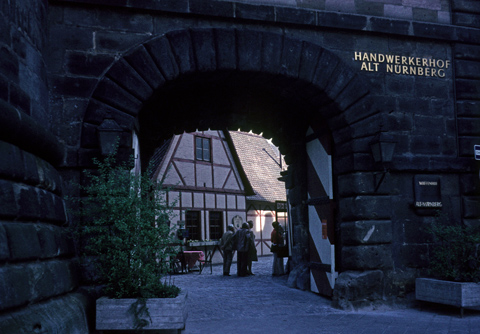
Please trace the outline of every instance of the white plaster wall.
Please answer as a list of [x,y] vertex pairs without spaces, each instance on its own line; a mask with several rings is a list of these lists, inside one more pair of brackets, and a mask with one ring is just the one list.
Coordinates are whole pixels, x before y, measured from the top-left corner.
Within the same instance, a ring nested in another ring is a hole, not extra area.
[[[210,188],[213,186],[212,173],[212,165],[196,164],[196,174],[197,178],[196,185],[194,186],[201,187],[206,187]],[[193,163],[192,166],[193,168]]]
[[192,160],[194,159],[194,135],[189,133],[184,133],[181,139],[177,150],[174,157],[176,158],[180,158]]
[[215,195],[211,193],[207,193],[206,192],[205,197],[206,208],[213,209],[216,207],[215,199]]

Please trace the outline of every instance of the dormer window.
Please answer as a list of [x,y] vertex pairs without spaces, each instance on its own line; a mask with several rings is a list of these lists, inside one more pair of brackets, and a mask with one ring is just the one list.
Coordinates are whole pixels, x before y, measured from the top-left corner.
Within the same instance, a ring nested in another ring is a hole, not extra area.
[[195,139],[196,159],[197,160],[210,162],[211,160],[211,142],[209,138],[200,137],[196,137]]

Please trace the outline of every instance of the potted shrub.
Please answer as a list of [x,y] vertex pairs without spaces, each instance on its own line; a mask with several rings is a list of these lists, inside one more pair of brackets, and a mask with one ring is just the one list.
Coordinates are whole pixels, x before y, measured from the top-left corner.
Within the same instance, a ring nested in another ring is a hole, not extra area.
[[83,255],[95,264],[97,279],[102,285],[102,291],[105,296],[97,300],[96,323],[98,330],[157,329],[181,329],[185,327],[186,313],[185,300],[187,294],[170,282],[162,279],[168,272],[170,267],[169,259],[175,257],[176,253],[172,246],[174,235],[169,226],[171,211],[165,202],[164,190],[146,175],[136,175],[131,172],[131,168],[125,164],[116,164],[114,155],[110,155],[102,162],[94,160],[98,173],[85,172],[89,183],[82,188],[84,196],[79,199],[81,219],[82,223],[78,227]]
[[429,268],[429,274],[432,278],[416,278],[416,298],[420,300],[438,303],[460,307],[462,317],[464,307],[480,306],[480,264],[480,232],[478,228],[470,227],[456,223],[449,223],[446,218],[439,215],[430,230],[433,235],[433,240]]

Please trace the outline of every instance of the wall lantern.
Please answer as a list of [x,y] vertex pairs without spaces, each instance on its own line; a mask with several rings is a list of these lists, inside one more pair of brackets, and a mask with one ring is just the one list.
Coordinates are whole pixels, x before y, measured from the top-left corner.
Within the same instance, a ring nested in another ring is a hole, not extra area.
[[[392,137],[384,134],[378,134],[375,138],[370,144],[370,146],[375,163],[380,163],[384,166],[384,171],[379,173],[374,173],[375,179],[375,192],[377,192],[385,177],[388,172],[386,165],[392,162],[395,148],[396,144]],[[377,182],[377,178],[380,173],[381,175],[380,179]]]
[[390,136],[384,135],[378,135],[370,144],[370,146],[375,163],[388,163],[392,162],[394,152],[396,143]]
[[115,149],[118,144],[120,135],[123,131],[116,121],[108,113],[102,122],[97,128],[97,132],[99,140],[102,155],[106,156],[114,153]]

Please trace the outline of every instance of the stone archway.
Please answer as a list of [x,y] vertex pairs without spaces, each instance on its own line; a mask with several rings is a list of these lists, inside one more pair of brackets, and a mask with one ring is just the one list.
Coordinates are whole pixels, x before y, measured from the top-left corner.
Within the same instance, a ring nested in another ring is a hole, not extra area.
[[[374,116],[380,112],[368,91],[368,85],[336,55],[316,44],[269,32],[229,29],[191,29],[171,32],[153,39],[132,49],[110,67],[98,84],[92,95],[85,115],[82,133],[82,148],[80,161],[87,161],[90,156],[98,151],[95,132],[107,113],[114,117],[128,136],[134,128],[139,127],[142,157],[146,161],[161,138],[160,134],[168,138],[175,130],[175,125],[188,132],[195,131],[199,127],[260,129],[278,145],[291,167],[292,180],[295,185],[289,194],[293,209],[293,216],[302,231],[308,231],[308,215],[306,211],[306,197],[305,134],[308,126],[315,132],[320,128],[328,131],[333,140],[334,162],[342,173],[356,171],[355,161],[359,155],[364,160],[369,159],[367,139],[373,137],[381,128],[381,118]],[[301,236],[297,242],[296,262],[308,261],[308,237]],[[265,105],[278,107],[279,115],[257,111]],[[355,123],[369,119],[369,127],[359,134]],[[186,105],[190,113],[172,112]],[[357,145],[363,148],[353,148],[357,136],[364,139]],[[234,108],[239,103],[244,103],[248,107],[241,110]],[[215,98],[220,99],[219,104],[211,103]],[[266,119],[272,120],[271,125],[266,126]],[[189,100],[196,103],[185,104]],[[216,105],[222,108],[209,108]]]
[[154,96],[160,99],[158,91],[172,83],[181,80],[185,82],[189,79],[199,82],[225,82],[230,77],[242,78],[245,82],[253,82],[260,78],[265,82],[273,81],[276,88],[275,93],[280,93],[287,99],[294,97],[317,112],[311,117],[324,119],[331,130],[335,144],[347,143],[355,136],[348,127],[357,121],[376,114],[379,110],[374,107],[368,93],[368,86],[337,56],[318,45],[308,42],[292,39],[280,34],[266,32],[230,29],[200,29],[174,31],[153,39],[134,48],[114,63],[106,72],[93,91],[84,119],[81,147],[91,149],[97,148],[97,143],[92,140],[94,133],[108,111],[125,130],[133,129],[137,118],[141,112]]

